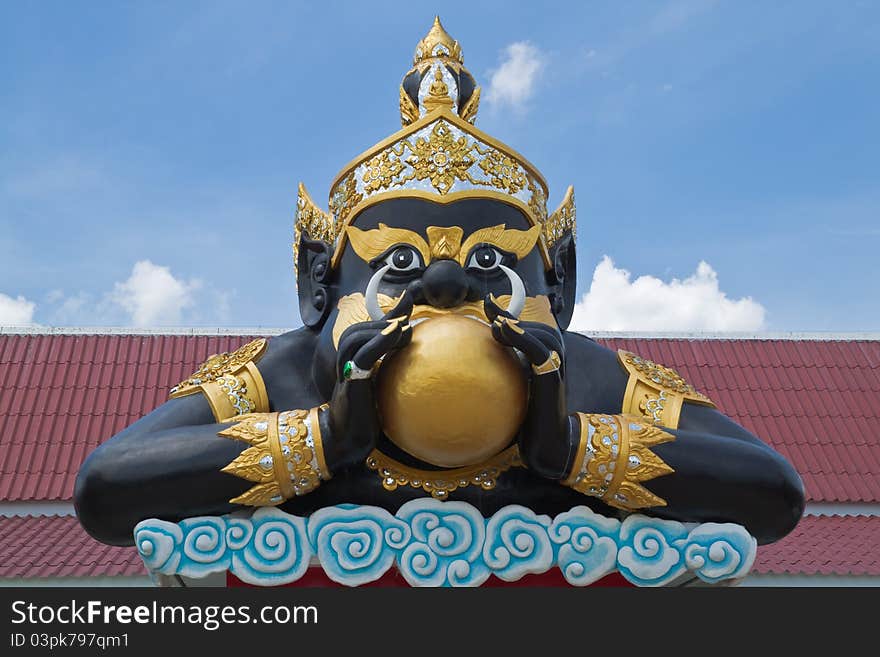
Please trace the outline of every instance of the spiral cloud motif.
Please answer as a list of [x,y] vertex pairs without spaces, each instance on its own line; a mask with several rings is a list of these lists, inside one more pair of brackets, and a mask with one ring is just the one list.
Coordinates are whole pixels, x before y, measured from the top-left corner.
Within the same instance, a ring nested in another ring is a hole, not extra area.
[[228,568],[230,561],[229,555],[226,550],[226,524],[221,518],[211,517],[197,517],[183,520],[179,525],[184,534],[183,545],[183,557],[182,562],[185,566],[181,573],[189,577],[201,577],[216,571],[217,567],[222,565]]
[[687,534],[686,528],[680,523],[672,521],[664,521],[660,523],[644,516],[629,516],[623,521],[620,532],[621,544],[618,555],[618,566],[623,575],[630,581],[640,586],[661,586],[670,582],[685,571],[683,556],[679,550]]
[[159,520],[148,520],[140,522],[135,528],[134,533],[135,544],[147,569],[153,572],[167,575],[176,574],[180,562],[181,554],[177,549],[183,541],[183,533],[180,527],[176,524]]
[[376,580],[388,571],[393,564],[395,555],[392,545],[405,544],[409,531],[408,526],[383,509],[372,507],[347,508],[331,507],[319,510],[309,518],[308,527],[309,541],[327,575],[336,582],[350,586],[357,586]]
[[460,502],[443,502],[428,498],[411,501],[401,506],[396,515],[411,527],[412,537],[410,542],[401,552],[397,561],[400,572],[411,586],[478,586],[486,580],[490,573],[480,561],[480,554],[485,538],[485,520],[474,506]]
[[557,516],[548,530],[552,541],[560,545],[557,556],[557,563],[567,582],[574,586],[587,586],[614,570],[617,562],[618,548],[615,538],[619,532],[620,522],[597,514],[587,507],[579,506]]
[[307,537],[304,519],[287,514],[272,507],[264,507],[255,511],[251,519],[254,529],[251,539],[241,550],[233,555],[230,570],[243,581],[253,584],[276,585],[295,581],[303,575],[308,567],[311,556],[311,550]]
[[243,549],[253,537],[253,523],[248,519],[230,517],[226,519],[226,543],[229,550],[235,552]]
[[740,578],[749,572],[756,556],[757,542],[742,526],[732,524],[707,523],[699,526],[690,532],[684,554],[687,568],[695,573],[699,578],[708,583],[716,583],[722,580]]
[[546,572],[553,565],[554,553],[548,531],[552,520],[547,516],[539,516],[529,509],[518,505],[510,505],[498,511],[487,523],[487,540],[483,550],[483,556],[486,563],[498,577],[506,581],[516,581],[526,574]]

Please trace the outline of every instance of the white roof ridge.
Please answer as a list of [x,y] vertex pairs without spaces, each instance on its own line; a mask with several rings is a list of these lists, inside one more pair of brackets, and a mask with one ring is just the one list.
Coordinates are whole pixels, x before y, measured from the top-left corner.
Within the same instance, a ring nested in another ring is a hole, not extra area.
[[[591,338],[715,340],[758,340],[819,341],[880,341],[880,331],[847,332],[827,331],[771,331],[759,332],[681,331],[576,331]],[[0,335],[74,335],[191,336],[272,336],[281,334],[298,327],[172,327],[150,328],[121,327],[41,326],[0,326]]]

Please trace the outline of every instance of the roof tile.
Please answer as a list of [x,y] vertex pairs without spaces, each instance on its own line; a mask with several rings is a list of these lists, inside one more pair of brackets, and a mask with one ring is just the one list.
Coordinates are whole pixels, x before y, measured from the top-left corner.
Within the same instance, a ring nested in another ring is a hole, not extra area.
[[22,577],[27,578],[117,575],[145,575],[146,571],[136,550],[132,547],[117,547],[103,545],[87,535],[75,517],[69,516],[0,517],[0,578]]
[[802,574],[869,575],[880,576],[880,551],[876,550],[880,542],[880,516],[805,516],[791,534],[773,544],[760,546],[753,570],[757,573],[770,574]]

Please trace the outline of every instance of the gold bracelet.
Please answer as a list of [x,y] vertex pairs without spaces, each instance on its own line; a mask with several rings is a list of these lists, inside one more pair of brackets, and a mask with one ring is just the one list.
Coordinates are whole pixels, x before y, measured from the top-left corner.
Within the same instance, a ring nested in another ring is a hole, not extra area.
[[550,354],[547,360],[543,363],[539,365],[532,365],[532,368],[536,375],[541,375],[546,374],[560,369],[561,365],[561,359],[558,353],[554,349]]
[[638,483],[675,471],[651,451],[649,447],[675,440],[673,435],[647,423],[640,417],[628,415],[578,414],[580,425],[580,440],[573,468],[569,476],[563,483],[584,494],[599,498],[611,506],[626,510],[633,510],[647,507],[666,506],[666,501],[650,492]]
[[256,484],[241,495],[230,500],[231,503],[254,506],[277,505],[292,497],[306,494],[318,487],[323,479],[328,479],[330,475],[326,468],[319,430],[314,430],[318,423],[308,420],[312,411],[298,410],[275,413],[265,413],[242,415],[231,419],[235,424],[219,432],[218,435],[246,442],[249,446],[221,471],[243,478]]
[[[316,458],[318,471],[321,479],[326,480],[331,478],[331,474],[325,460],[323,447],[322,436],[320,427],[319,412],[326,411],[330,406],[326,404],[319,407],[314,407],[310,410],[307,424],[310,434],[306,444],[313,448]],[[311,444],[308,443],[311,438]]]

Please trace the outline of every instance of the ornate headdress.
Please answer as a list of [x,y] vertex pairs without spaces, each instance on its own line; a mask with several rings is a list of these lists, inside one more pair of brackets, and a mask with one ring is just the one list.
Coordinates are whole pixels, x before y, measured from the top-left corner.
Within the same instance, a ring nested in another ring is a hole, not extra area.
[[363,209],[388,198],[415,197],[445,204],[463,198],[489,198],[501,201],[520,209],[533,224],[543,226],[539,246],[545,265],[550,266],[549,249],[567,231],[575,229],[575,209],[573,189],[569,187],[559,208],[548,216],[546,204],[548,193],[546,182],[536,168],[517,152],[474,127],[480,96],[480,88],[464,65],[460,46],[445,30],[436,16],[430,31],[417,45],[412,68],[405,75],[400,87],[400,111],[403,128],[364,152],[343,168],[331,184],[329,212],[320,210],[300,183],[295,226],[296,232],[295,249],[303,231],[312,239],[320,239],[335,246],[331,265],[337,265],[347,241],[345,229]]

